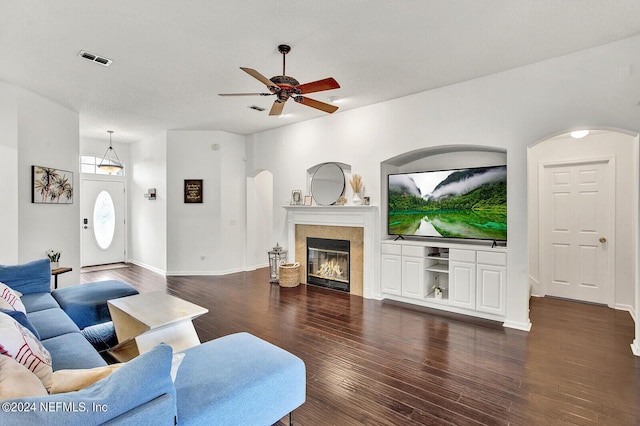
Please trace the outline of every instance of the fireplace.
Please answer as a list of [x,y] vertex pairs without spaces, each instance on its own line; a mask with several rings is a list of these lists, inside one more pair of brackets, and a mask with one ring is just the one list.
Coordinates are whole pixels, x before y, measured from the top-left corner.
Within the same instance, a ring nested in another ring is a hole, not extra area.
[[307,237],[307,283],[311,284],[348,292],[350,291],[350,240],[345,240]]

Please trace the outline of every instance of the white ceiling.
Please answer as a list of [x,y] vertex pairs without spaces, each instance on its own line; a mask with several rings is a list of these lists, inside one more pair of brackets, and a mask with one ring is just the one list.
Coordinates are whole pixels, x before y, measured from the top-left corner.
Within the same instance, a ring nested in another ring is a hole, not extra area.
[[[340,89],[312,94],[311,98],[327,102],[330,95],[345,99],[338,112],[451,84],[506,70],[640,34],[640,0],[288,0],[203,1],[132,0],[0,0],[0,80],[19,85],[79,112],[82,136],[104,139],[109,128],[115,131],[114,142],[136,141],[167,129],[209,129],[248,134],[317,117],[326,113],[289,101],[281,118],[267,116],[273,97],[218,97],[218,92],[264,92],[264,86],[237,67],[252,67],[267,77],[282,74],[282,60],[276,46],[283,43],[293,46],[287,58],[287,74],[304,83],[332,76],[342,85]],[[108,69],[77,56],[81,49],[114,60]],[[250,104],[267,108],[263,113],[249,109]]]

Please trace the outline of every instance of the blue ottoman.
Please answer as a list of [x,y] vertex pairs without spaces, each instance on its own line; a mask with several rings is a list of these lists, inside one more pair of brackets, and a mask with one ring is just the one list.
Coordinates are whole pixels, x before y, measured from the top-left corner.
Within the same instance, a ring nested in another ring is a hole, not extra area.
[[108,280],[57,289],[51,292],[51,294],[66,313],[76,324],[81,329],[91,326],[111,321],[111,319],[107,305],[107,301],[113,299],[138,294],[138,291],[134,287],[127,283],[115,280]]
[[185,356],[178,370],[175,382],[178,412],[177,420],[179,425],[192,426],[218,424],[253,426],[272,425],[304,403],[306,398],[306,371],[304,362],[296,356],[253,335],[243,332],[225,336],[185,350]]

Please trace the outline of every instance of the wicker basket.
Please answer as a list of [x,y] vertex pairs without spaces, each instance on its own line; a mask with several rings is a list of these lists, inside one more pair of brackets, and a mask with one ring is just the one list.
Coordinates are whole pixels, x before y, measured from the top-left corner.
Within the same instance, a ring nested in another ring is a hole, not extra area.
[[295,287],[299,285],[300,281],[299,276],[299,271],[300,265],[299,261],[294,263],[286,263],[279,265],[279,285],[282,287]]

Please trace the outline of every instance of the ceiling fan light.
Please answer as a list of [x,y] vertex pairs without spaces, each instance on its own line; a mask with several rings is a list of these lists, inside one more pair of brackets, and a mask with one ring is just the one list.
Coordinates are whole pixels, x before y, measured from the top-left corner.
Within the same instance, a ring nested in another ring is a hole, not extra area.
[[577,131],[572,131],[570,134],[572,138],[579,139],[586,137],[589,133],[589,130],[575,130]]

